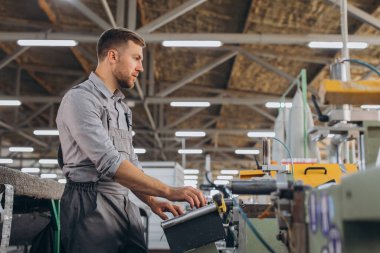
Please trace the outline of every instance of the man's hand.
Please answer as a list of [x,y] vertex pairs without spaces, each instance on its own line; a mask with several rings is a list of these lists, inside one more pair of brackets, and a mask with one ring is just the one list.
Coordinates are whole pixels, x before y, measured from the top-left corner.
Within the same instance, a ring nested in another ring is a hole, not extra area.
[[160,217],[161,219],[166,220],[168,219],[168,216],[163,212],[170,212],[175,216],[177,216],[183,214],[182,208],[169,202],[163,201],[159,201],[152,198],[150,202],[148,204],[152,211]]
[[165,195],[165,198],[172,201],[185,201],[189,203],[192,209],[195,205],[198,208],[203,206],[206,205],[206,200],[202,192],[201,191],[190,186],[186,186],[184,187],[171,187],[166,197]]

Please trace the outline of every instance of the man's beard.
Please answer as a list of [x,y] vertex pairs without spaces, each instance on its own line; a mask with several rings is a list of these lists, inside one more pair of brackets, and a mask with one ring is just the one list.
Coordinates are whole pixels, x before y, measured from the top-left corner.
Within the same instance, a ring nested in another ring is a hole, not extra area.
[[118,84],[120,88],[129,89],[133,88],[134,86],[134,81],[132,81],[129,77],[127,80],[116,78]]
[[123,76],[123,74],[119,72],[117,72],[115,76],[117,82],[119,87],[121,88],[130,89],[134,87],[134,82],[132,78],[132,76],[126,76],[128,77]]

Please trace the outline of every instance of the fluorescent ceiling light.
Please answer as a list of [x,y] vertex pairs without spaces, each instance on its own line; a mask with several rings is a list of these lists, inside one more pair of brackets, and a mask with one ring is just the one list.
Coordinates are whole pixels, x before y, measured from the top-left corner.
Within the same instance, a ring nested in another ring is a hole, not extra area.
[[78,43],[77,41],[73,40],[17,40],[17,44],[20,46],[61,46],[72,47],[77,45]]
[[171,101],[170,106],[175,107],[209,107],[211,104],[208,102],[172,102]]
[[41,174],[40,176],[41,178],[52,179],[57,178],[57,174],[50,173],[52,174],[48,173],[46,174]]
[[39,162],[41,164],[58,164],[58,160],[56,159],[40,159]]
[[199,174],[199,170],[197,169],[185,169],[184,172],[184,174]]
[[227,180],[214,180],[214,184],[219,185],[225,185],[229,183],[229,181]]
[[236,149],[235,152],[235,154],[258,154],[260,153],[259,150],[253,149]]
[[13,163],[13,159],[1,158],[0,159],[0,164],[9,164]]
[[376,110],[380,109],[380,105],[362,105],[361,108],[364,109],[372,109]]
[[286,108],[290,108],[292,107],[292,103],[290,102],[283,103],[282,101],[282,103],[278,102],[268,102],[264,105],[268,108],[281,108],[279,107],[284,108],[284,107]]
[[203,150],[201,149],[179,149],[178,152],[180,154],[202,154],[203,152]]
[[184,184],[187,185],[197,185],[198,181],[196,180],[184,180]]
[[185,175],[184,178],[186,180],[197,180],[198,178],[198,176],[196,175]]
[[146,153],[146,149],[142,148],[134,148],[134,152],[137,154],[145,154]]
[[28,173],[39,173],[40,171],[40,169],[38,168],[23,168],[22,167],[21,172]]
[[180,41],[176,41],[172,40],[174,41],[163,41],[162,44],[165,47],[218,47],[222,46],[222,42],[220,41],[208,41],[192,40],[186,41],[184,40]]
[[206,133],[203,131],[176,131],[175,134],[176,137],[202,137],[206,136]]
[[9,147],[9,151],[12,152],[33,152],[34,150],[34,148],[32,147]]
[[248,132],[247,135],[249,137],[255,138],[256,137],[275,137],[275,133],[273,132]]
[[0,106],[19,106],[21,105],[21,101],[17,100],[0,100]]
[[67,183],[67,180],[65,179],[59,179],[58,181],[59,183],[63,183],[63,184]]
[[217,176],[217,179],[220,180],[229,180],[233,179],[233,176],[227,175],[221,175]]
[[[314,48],[331,49],[339,49],[343,48],[343,42],[331,42],[315,41],[311,41],[313,42],[309,42],[308,45],[310,48]],[[348,48],[353,49],[364,49],[368,47],[368,43],[362,42],[348,42],[347,45]]]
[[43,135],[50,136],[54,135],[55,136],[59,135],[59,131],[57,130],[34,130],[33,133],[35,135]]
[[230,175],[236,175],[240,172],[237,170],[221,170],[220,174],[221,172],[221,174]]

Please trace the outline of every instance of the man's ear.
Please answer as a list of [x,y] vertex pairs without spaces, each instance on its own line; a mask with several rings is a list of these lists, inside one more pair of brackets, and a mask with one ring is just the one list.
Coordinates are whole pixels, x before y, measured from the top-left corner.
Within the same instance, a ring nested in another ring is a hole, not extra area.
[[118,60],[118,52],[116,50],[112,49],[111,48],[108,52],[108,55],[107,56],[109,61],[112,62],[117,62]]

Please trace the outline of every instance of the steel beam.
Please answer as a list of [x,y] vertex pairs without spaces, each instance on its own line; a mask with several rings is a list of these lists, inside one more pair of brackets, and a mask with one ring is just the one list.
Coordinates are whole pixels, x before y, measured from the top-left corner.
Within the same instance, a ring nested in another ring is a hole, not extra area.
[[80,52],[82,54],[96,66],[98,62],[96,55],[95,57],[89,52],[84,48],[81,46],[77,46],[77,48]]
[[1,69],[14,60],[29,49],[31,47],[21,47],[17,49],[9,55],[4,58],[0,61],[0,69]]
[[258,106],[251,105],[247,105],[247,107],[251,108],[251,109],[268,119],[274,122],[277,119],[272,115],[270,114],[260,108],[256,107]]
[[[243,165],[251,167],[256,165],[254,160],[250,159],[228,159],[222,158],[224,159],[212,159],[212,163],[214,164],[217,163],[228,164],[229,167],[227,168],[231,168],[230,166],[238,164],[241,165]],[[195,159],[187,162],[190,164],[204,164],[204,159],[202,160]]]
[[[250,97],[243,98],[237,97],[148,97],[145,101],[149,104],[159,104],[163,103],[165,104],[176,101],[187,102],[209,102],[212,104],[217,104],[240,105],[261,105],[267,102],[279,101],[280,97],[269,97],[262,98],[259,96],[254,96]],[[291,101],[288,99],[286,99],[286,102]]]
[[112,13],[108,4],[107,0],[101,0],[103,7],[110,22],[113,27],[117,27],[114,17]]
[[[305,45],[309,42],[314,41],[325,41],[330,42],[341,41],[341,35],[337,34],[252,34],[230,33],[155,33],[149,34],[145,33],[140,34],[147,43],[160,43],[165,40],[218,40],[225,44],[262,44],[285,45],[300,44]],[[99,35],[74,33],[65,33],[53,32],[48,34],[41,32],[0,32],[0,41],[4,42],[15,41],[21,38],[26,39],[71,39],[87,43],[97,43]],[[352,35],[348,37],[350,42],[366,42],[372,45],[380,45],[380,37],[375,35]],[[108,28],[111,28],[110,24]]]
[[[22,72],[20,67],[17,68],[16,77],[15,94],[15,96],[19,96],[20,94],[20,88],[21,82],[20,84],[21,78],[21,74]],[[20,108],[18,107],[16,107],[14,113],[14,120],[13,124],[16,124],[18,121]]]
[[240,53],[249,59],[253,61],[270,71],[286,79],[291,82],[295,79],[294,77],[290,75],[276,67],[270,64],[264,60],[245,50],[241,48],[239,50]]
[[[356,7],[351,4],[347,3],[347,10],[349,14],[357,19],[370,25],[376,28],[376,29],[380,29],[380,20],[375,17]],[[341,6],[341,4],[340,0],[327,0],[330,2],[337,5],[337,6]]]
[[254,54],[260,57],[265,57],[275,59],[286,59],[284,60],[303,62],[315,64],[325,65],[330,63],[334,61],[333,60],[332,58],[325,57],[311,56],[299,56],[283,54],[279,54],[276,52],[272,53],[264,52],[255,52]]
[[[69,3],[78,10],[89,19],[99,26],[100,27],[105,30],[112,28],[112,26],[94,12],[80,1],[81,0],[67,0],[68,4]],[[68,39],[70,38],[65,38]]]
[[[219,152],[234,153],[235,149],[239,149],[243,147],[205,147],[192,146],[190,147],[186,147],[186,149],[202,149],[204,153],[211,152]],[[182,147],[175,148],[175,147],[173,148],[164,148],[164,151],[167,152],[178,152],[178,148],[179,149]],[[150,151],[159,151],[159,149],[157,149],[151,148],[153,149],[148,149],[148,153]],[[243,155],[249,157],[254,155]],[[257,148],[255,147],[255,149],[259,149]],[[204,155],[203,153],[202,155]]]
[[139,83],[137,79],[135,85],[138,92],[139,98],[140,96],[141,101],[143,101],[143,106],[147,116],[152,129],[154,134],[154,138],[155,138],[158,145],[161,150],[161,155],[164,160],[167,160],[166,156],[162,150],[163,146],[162,142],[160,139],[158,134],[156,130],[157,128],[156,123],[155,123],[149,108],[147,103],[145,102],[145,98]]
[[[272,131],[273,133],[273,129],[206,129],[198,128],[196,129],[181,129],[181,131],[203,131],[207,133],[205,134],[217,134],[215,133],[226,135],[226,134],[231,135],[244,135],[251,131],[260,131],[267,132]],[[164,134],[173,134],[180,129],[171,129],[165,128],[163,129],[157,129],[157,133]],[[140,133],[153,134],[153,131],[149,130],[137,129],[133,130],[137,133]]]
[[221,116],[218,116],[218,117],[211,120],[207,123],[201,126],[203,127],[200,128],[209,128],[210,127],[218,121]]
[[[144,100],[146,104],[167,104],[174,101],[193,102],[209,102],[212,104],[242,105],[262,105],[268,102],[279,101],[280,97],[270,96],[263,97],[257,96],[253,96],[244,98],[236,97],[163,97],[149,97]],[[11,100],[15,99],[19,100],[24,103],[60,103],[62,96],[4,96],[0,95],[0,99],[7,100]],[[142,103],[140,100],[129,100],[137,104]],[[284,101],[288,102],[291,100],[287,99]]]
[[164,97],[170,94],[176,90],[182,87],[188,83],[212,69],[218,66],[228,60],[237,55],[237,51],[233,51],[235,52],[231,52],[227,53],[213,61],[207,64],[199,69],[188,75],[181,80],[175,83],[169,87],[163,90],[156,94],[156,96],[160,97]]
[[32,102],[37,103],[58,103],[61,101],[61,97],[57,96],[0,96],[0,99],[7,100],[19,100],[24,103]]
[[186,120],[195,115],[204,109],[205,108],[196,108],[192,109],[192,110],[181,117],[177,119],[177,120],[167,125],[166,124],[166,128],[171,128],[175,127]]
[[162,26],[166,24],[180,16],[194,8],[205,2],[207,0],[190,0],[166,13],[155,20],[144,26],[138,29],[137,32],[142,33],[150,33]]
[[155,47],[151,47],[153,48],[149,48],[148,53],[148,96],[153,96],[155,91],[155,80],[154,76],[155,60]]
[[[125,9],[126,11],[125,4],[125,0],[117,0],[116,5],[116,23],[118,27],[124,27],[125,23]],[[135,0],[130,0],[133,1]]]
[[39,66],[28,64],[20,64],[19,66],[23,69],[27,70],[27,71],[44,73],[51,74],[59,75],[72,76],[78,76],[83,75],[84,72],[80,70],[74,69],[68,69],[58,68],[50,66]]
[[128,28],[134,30],[136,29],[136,23],[137,9],[137,5],[136,0],[129,0],[128,7]]
[[[227,33],[155,33],[151,34],[141,34],[148,43],[159,43],[165,40],[218,40],[225,44],[266,44],[283,45],[300,44],[305,45],[309,42],[314,41],[322,41],[333,42],[342,40],[340,34],[243,34],[239,33],[235,34]],[[380,40],[379,36],[371,35],[353,35],[349,36],[349,42],[366,42],[372,45],[380,45]]]
[[2,121],[0,121],[0,126],[14,132],[19,135],[45,148],[49,147],[48,146],[47,144],[21,131],[17,130],[12,126]]
[[193,147],[198,148],[209,141],[213,140],[212,139],[212,137],[210,136],[206,138],[203,138],[200,142],[196,143]]
[[26,119],[17,125],[19,126],[17,127],[21,127],[23,126],[32,120],[39,115],[48,108],[52,106],[53,104],[54,103],[49,103],[41,107],[35,112]]

